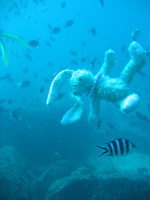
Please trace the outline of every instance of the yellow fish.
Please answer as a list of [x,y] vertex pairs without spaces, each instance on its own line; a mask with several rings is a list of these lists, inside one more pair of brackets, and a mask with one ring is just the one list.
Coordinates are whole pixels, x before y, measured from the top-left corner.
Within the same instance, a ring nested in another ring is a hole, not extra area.
[[[27,42],[18,37],[8,33],[4,32],[1,32],[0,30],[0,37],[6,37],[16,42],[17,42],[22,45],[26,47],[29,47],[30,46],[29,42]],[[3,43],[2,42],[1,40],[0,42],[0,46],[2,54],[2,59],[5,65],[8,66],[9,64],[9,60],[8,53]]]
[[29,43],[16,36],[13,35],[5,32],[2,32],[1,34],[0,32],[0,36],[9,38],[14,41],[19,43],[20,44],[21,44],[26,47],[30,46],[29,45]]
[[0,46],[2,54],[2,59],[5,65],[8,66],[9,64],[9,60],[8,53],[5,47],[1,41],[0,42]]

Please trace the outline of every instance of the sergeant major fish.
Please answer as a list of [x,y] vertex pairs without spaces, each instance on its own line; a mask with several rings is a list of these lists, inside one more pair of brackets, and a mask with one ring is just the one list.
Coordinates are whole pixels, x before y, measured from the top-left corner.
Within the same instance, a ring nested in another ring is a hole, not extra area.
[[121,138],[119,138],[114,140],[113,140],[108,143],[106,143],[107,145],[106,147],[98,146],[96,147],[98,147],[103,150],[104,150],[99,156],[99,157],[105,154],[108,156],[114,156],[112,157],[119,156],[125,156],[129,154],[135,147],[136,149],[136,147],[130,140]]
[[65,27],[71,27],[74,23],[74,21],[73,20],[69,20],[65,23]]

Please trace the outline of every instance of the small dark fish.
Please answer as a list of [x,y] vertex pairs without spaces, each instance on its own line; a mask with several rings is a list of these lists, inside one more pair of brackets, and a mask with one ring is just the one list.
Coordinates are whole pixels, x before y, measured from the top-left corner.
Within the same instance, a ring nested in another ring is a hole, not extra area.
[[81,43],[83,47],[86,47],[86,43],[82,41],[82,43]]
[[40,89],[40,93],[43,93],[45,89],[46,88],[42,87]]
[[71,50],[70,53],[72,56],[77,56],[77,53],[75,51]]
[[150,122],[149,118],[145,115],[144,115],[137,111],[135,111],[135,113],[138,119],[143,120],[148,123],[150,123]]
[[23,8],[26,8],[28,4],[28,1],[24,1],[20,0],[20,2]]
[[45,41],[46,45],[50,47],[51,47],[51,43],[47,41]]
[[71,60],[71,64],[78,65],[78,62],[75,60]]
[[82,57],[81,60],[82,63],[86,61],[88,59],[84,57]]
[[123,46],[122,44],[121,51],[123,54],[126,50],[126,46],[124,45]]
[[26,51],[30,54],[31,53],[31,49],[29,48],[27,48]]
[[139,29],[135,29],[132,33],[131,35],[133,40],[133,41],[137,41],[137,38],[140,33],[140,30]]
[[74,21],[73,20],[69,20],[65,23],[65,27],[71,27],[74,23]]
[[12,50],[9,51],[11,54],[12,55],[14,56],[14,52]]
[[47,63],[49,66],[53,66],[52,62],[51,61],[47,61]]
[[97,34],[97,30],[95,28],[91,28],[93,29],[90,29],[91,34],[94,36]]
[[48,78],[44,78],[44,80],[43,78],[44,82],[49,83],[51,83],[51,80]]
[[66,6],[66,2],[62,2],[61,4],[61,8],[65,8]]
[[143,77],[147,77],[147,75],[142,71],[140,70],[136,73],[142,76]]
[[39,0],[33,0],[34,3],[38,4]]
[[55,42],[55,41],[52,35],[50,38],[50,39],[54,44]]
[[31,40],[29,43],[30,46],[33,47],[38,47],[39,46],[39,42],[36,40]]
[[150,112],[150,104],[148,104],[147,107],[147,111]]
[[49,78],[45,78],[42,80],[46,83],[51,83],[51,79]]
[[31,82],[27,80],[22,82],[21,82],[17,85],[22,88],[27,88],[31,86]]
[[38,74],[38,71],[36,71],[33,76],[34,79],[37,78]]
[[14,3],[9,7],[8,12],[10,12],[14,10],[14,11],[18,9],[19,9],[17,3]]
[[150,130],[150,125],[140,125],[139,128],[140,131],[145,132],[149,132]]
[[0,109],[0,113],[3,114],[7,113],[7,110],[3,107],[1,105]]
[[8,12],[11,12],[14,8],[16,5],[15,3],[13,4],[9,7]]
[[103,9],[104,6],[104,1],[102,0],[100,0],[100,4]]
[[146,56],[150,57],[150,51],[146,51]]
[[110,129],[114,129],[115,128],[112,124],[108,122],[107,125]]
[[112,140],[112,137],[110,131],[106,130],[103,130],[102,133],[110,140]]
[[48,23],[47,25],[49,29],[52,29],[52,26]]
[[95,68],[95,64],[97,59],[96,56],[94,59],[90,61],[91,67],[93,70]]
[[102,62],[98,60],[97,63],[98,65],[102,66]]
[[14,10],[14,15],[18,17],[20,16],[20,12],[19,7],[15,7],[17,8]]
[[25,52],[25,57],[31,62],[32,62],[32,58],[30,54],[26,53]]
[[59,101],[60,100],[64,97],[65,93],[59,93],[56,99],[55,100],[55,101]]
[[10,112],[10,115],[11,119],[15,120],[13,121],[21,120],[21,115],[20,117],[21,113],[21,109],[19,108],[15,109],[14,110]]
[[27,67],[23,67],[22,70],[23,74],[26,74],[29,70],[29,68]]
[[4,18],[7,20],[9,20],[8,16],[5,14],[4,13]]
[[51,34],[56,34],[60,33],[61,29],[58,27],[56,27],[51,30]]
[[8,105],[10,105],[16,101],[17,100],[11,99],[8,100]]
[[16,52],[15,55],[18,59],[19,57],[19,56]]
[[3,104],[7,101],[5,99],[0,99],[0,104]]
[[10,73],[6,73],[4,76],[0,77],[0,80],[7,80],[7,81],[12,83],[13,81],[12,76],[11,78],[12,74]]
[[102,120],[100,119],[98,119],[96,126],[96,130],[100,129],[101,123],[102,125]]
[[99,156],[99,157],[105,154],[108,156],[125,156],[129,154],[135,147],[136,149],[136,147],[130,140],[121,138],[119,138],[114,140],[113,140],[108,143],[106,143],[106,147],[98,146],[96,147],[98,147],[103,150],[104,150]]
[[41,100],[37,97],[34,99],[37,101]]
[[137,173],[143,176],[144,174],[144,176],[149,174],[149,168],[143,167],[138,167],[137,169]]
[[44,0],[34,0],[32,1],[38,5],[39,1],[43,6],[46,6]]
[[6,73],[4,76],[0,77],[0,80],[6,80],[10,78],[11,78],[11,73]]

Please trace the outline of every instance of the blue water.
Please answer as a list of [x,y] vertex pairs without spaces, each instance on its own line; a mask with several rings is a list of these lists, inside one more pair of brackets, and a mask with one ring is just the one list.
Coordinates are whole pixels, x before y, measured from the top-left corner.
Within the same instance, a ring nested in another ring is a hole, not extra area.
[[[108,130],[113,138],[121,137],[130,139],[138,146],[136,153],[150,158],[150,124],[144,120],[139,119],[134,112],[127,114],[121,113],[118,108],[112,104],[105,101],[101,102],[101,112],[100,117],[102,122],[98,132],[95,125],[90,125],[87,120],[89,109],[89,98],[85,97],[84,113],[81,119],[77,122],[73,124],[62,126],[60,122],[62,117],[67,110],[71,108],[74,103],[69,96],[67,92],[69,87],[64,89],[65,96],[50,107],[46,105],[46,100],[51,82],[57,73],[64,69],[86,69],[91,71],[95,75],[102,65],[105,51],[110,48],[115,51],[116,64],[111,74],[112,77],[117,77],[125,65],[129,60],[128,47],[132,40],[131,33],[136,29],[140,29],[140,33],[137,40],[142,45],[145,50],[150,51],[150,12],[150,1],[146,0],[104,0],[103,8],[99,0],[78,0],[74,1],[68,0],[64,1],[58,0],[14,0],[10,1],[1,0],[0,5],[0,29],[4,32],[17,36],[28,42],[32,40],[36,40],[40,43],[38,47],[26,47],[3,36],[1,40],[8,52],[9,58],[9,65],[5,66],[1,57],[0,58],[0,148],[10,146],[16,150],[30,167],[37,167],[39,171],[35,176],[43,172],[37,166],[47,167],[64,160],[75,163],[80,166],[85,166],[85,163],[98,159],[99,150],[95,147],[109,141],[108,135],[104,134],[104,130]],[[142,69],[144,76],[140,74],[136,74],[130,86],[131,90],[139,94],[141,101],[137,111],[143,115],[150,119],[150,83],[149,79],[150,75],[150,57],[147,55],[147,62]],[[16,196],[11,198],[11,193],[6,197],[0,194],[0,199],[46,199],[44,195],[38,197],[30,191],[26,196],[18,197]],[[59,27],[61,31],[56,34],[52,33],[52,28]],[[74,23],[69,27],[64,26],[68,20],[73,20]],[[80,194],[77,198],[68,195],[65,199],[82,199]],[[97,59],[94,68],[91,67],[91,61],[95,58]],[[30,85],[25,87],[21,85],[25,81],[29,81]],[[144,167],[142,162],[140,166],[150,170],[149,165],[144,165]],[[107,163],[106,158],[100,160],[107,167]],[[91,34],[91,29],[97,30],[95,34]],[[17,111],[17,116],[12,116],[13,111]],[[145,195],[149,200],[150,191]],[[75,51],[77,55],[71,55],[71,51]],[[82,57],[86,59],[85,62],[81,62]],[[9,99],[14,101],[8,104]],[[66,3],[65,8],[61,3]],[[4,78],[7,74],[10,78]]]

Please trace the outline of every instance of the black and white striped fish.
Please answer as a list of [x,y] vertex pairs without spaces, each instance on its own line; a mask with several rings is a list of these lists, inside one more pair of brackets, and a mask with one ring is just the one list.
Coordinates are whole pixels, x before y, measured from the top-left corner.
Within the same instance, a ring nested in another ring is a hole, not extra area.
[[130,141],[130,140],[122,138],[118,138],[118,139],[113,140],[108,143],[106,143],[107,145],[106,147],[98,146],[96,146],[104,150],[99,156],[99,157],[105,154],[108,156],[125,156],[132,152],[133,149],[137,147]]

